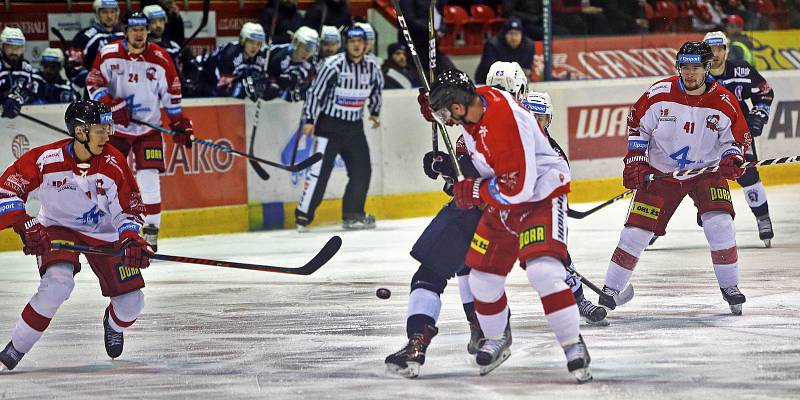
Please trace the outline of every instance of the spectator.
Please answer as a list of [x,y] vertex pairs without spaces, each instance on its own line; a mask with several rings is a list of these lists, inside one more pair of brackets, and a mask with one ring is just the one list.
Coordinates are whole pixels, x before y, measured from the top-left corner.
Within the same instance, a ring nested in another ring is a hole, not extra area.
[[179,47],[183,46],[185,40],[184,23],[180,14],[180,10],[173,0],[142,0],[140,4],[141,10],[150,5],[159,5],[167,12],[167,18],[165,30],[165,36],[179,45]]
[[312,61],[319,48],[319,37],[316,31],[303,25],[294,33],[291,44],[274,45],[271,51],[267,66],[267,74],[273,83],[277,84],[280,89],[280,97],[288,101],[304,101],[305,93],[310,85],[310,79],[313,75],[314,69]]
[[487,74],[491,65],[497,61],[516,62],[522,67],[526,76],[530,76],[534,57],[534,42],[529,38],[523,36],[523,28],[522,23],[517,17],[512,17],[507,20],[498,34],[494,37],[488,40],[484,46],[483,53],[474,78],[477,83],[485,83]]
[[594,0],[592,3],[602,8],[605,17],[607,21],[615,21],[609,26],[613,34],[628,34],[635,33],[648,28],[648,22],[644,17],[644,12],[643,5],[637,0]]
[[124,34],[118,25],[119,13],[119,8],[116,0],[94,0],[93,7],[95,14],[95,21],[89,26],[79,31],[72,40],[66,72],[69,80],[79,87],[84,87],[86,78],[100,49],[107,44],[124,38]]
[[745,61],[751,65],[755,65],[753,53],[753,42],[749,37],[743,34],[744,20],[739,15],[730,15],[726,20],[725,29],[729,43],[728,60],[733,61]]
[[786,4],[788,12],[789,24],[791,29],[800,29],[800,0],[787,0]]
[[273,16],[275,8],[276,2],[278,2],[278,9],[275,30],[273,40],[273,44],[281,44],[290,43],[292,39],[291,32],[296,32],[303,22],[303,18],[298,11],[298,0],[268,0],[261,14],[260,21],[263,28],[271,30]]
[[352,23],[352,17],[349,10],[349,0],[317,0],[317,2],[308,8],[305,14],[302,25],[310,27],[316,31],[320,31],[322,25],[330,25],[338,28],[349,27]]
[[415,73],[409,68],[406,54],[407,48],[403,45],[399,43],[393,43],[388,46],[387,53],[387,58],[384,62],[381,68],[384,76],[384,89],[408,89],[420,86],[416,79]]
[[[399,5],[405,17],[409,32],[422,65],[428,75],[429,59],[428,20],[429,0],[400,0]],[[452,62],[438,47],[441,41],[437,39],[436,60],[436,71],[443,71],[456,68]],[[434,25],[438,38],[444,37],[442,12],[443,1],[439,0],[436,7],[436,13],[434,17]],[[408,45],[403,34],[402,30],[398,30],[397,42]],[[417,76],[417,81],[422,82],[421,78]],[[410,53],[407,53],[407,59],[410,59]]]
[[[523,25],[525,35],[535,40],[543,40],[542,18],[543,6],[541,0],[505,0],[502,7],[504,16],[508,18],[514,17],[519,19]],[[557,29],[554,24],[552,27],[553,32],[556,33]],[[558,34],[567,34],[560,28]]]
[[32,103],[33,104],[73,103],[79,98],[78,94],[67,80],[63,78],[61,73],[64,59],[63,50],[52,48],[47,48],[42,52],[40,62],[41,70],[35,72],[33,76],[35,84],[35,97]]
[[179,57],[180,46],[174,41],[169,38],[165,33],[167,21],[167,15],[164,9],[159,5],[154,4],[144,7],[143,12],[148,20],[148,40],[162,47],[171,57],[178,70],[180,71]]
[[30,63],[24,59],[24,49],[26,41],[21,29],[7,26],[0,33],[0,75],[0,102],[2,102],[2,117],[12,119],[19,115],[22,105],[31,101],[33,93],[33,69]]
[[590,4],[590,1],[578,0],[554,0],[552,8],[553,12],[553,26],[559,25],[564,31],[571,35],[607,35],[611,33],[608,21],[603,14],[603,9]]
[[692,28],[697,31],[712,31],[719,30],[723,25],[723,21],[724,15],[717,4],[711,0],[696,0],[692,22]]
[[341,35],[339,31],[336,27],[326,25],[321,29],[322,36],[320,39],[321,45],[319,58],[320,62],[324,62],[324,59],[339,52],[341,48]]

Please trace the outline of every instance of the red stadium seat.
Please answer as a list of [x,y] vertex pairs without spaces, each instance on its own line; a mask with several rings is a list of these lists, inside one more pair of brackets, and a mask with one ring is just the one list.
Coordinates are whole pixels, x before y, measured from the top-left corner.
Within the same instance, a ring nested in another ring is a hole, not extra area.
[[[453,41],[454,47],[482,46],[482,42],[480,34],[480,29],[481,23],[476,21],[471,18],[464,9],[458,6],[453,6],[449,5],[444,7],[444,18],[445,24],[449,26],[448,35],[452,34],[450,38]],[[448,39],[446,36],[443,41],[443,46]]]
[[777,1],[769,0],[756,0],[756,7],[758,12],[766,17],[770,20],[770,29],[788,29],[788,10],[786,7],[785,2],[781,3]]
[[492,8],[485,5],[477,4],[470,7],[470,14],[474,20],[483,24],[481,32],[483,41],[487,40],[498,32],[506,20],[503,18],[498,18]]
[[676,27],[678,32],[693,32],[692,21],[694,13],[694,0],[680,0],[678,4],[678,12],[677,25]]
[[676,25],[679,14],[678,7],[672,1],[660,0],[656,3],[656,7],[652,18],[649,18],[650,26],[652,32],[674,32],[676,29]]

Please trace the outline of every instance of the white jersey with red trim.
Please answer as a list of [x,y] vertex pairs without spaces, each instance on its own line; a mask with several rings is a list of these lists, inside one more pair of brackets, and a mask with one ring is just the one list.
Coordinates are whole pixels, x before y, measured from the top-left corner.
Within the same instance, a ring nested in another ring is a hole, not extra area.
[[[97,101],[106,96],[124,99],[131,114],[131,118],[161,127],[161,107],[163,104],[168,116],[172,119],[182,116],[181,97],[181,84],[170,55],[162,48],[148,41],[146,50],[139,54],[133,54],[127,51],[127,41],[123,40],[106,45],[102,48],[87,79],[87,88],[90,98]],[[115,125],[115,134],[138,136],[148,133],[153,129],[132,122],[128,127]]]
[[0,229],[8,228],[26,216],[25,203],[29,198],[38,198],[42,205],[36,218],[44,227],[57,226],[67,228],[83,236],[106,242],[113,242],[119,239],[119,234],[127,230],[139,231],[142,224],[141,215],[144,211],[138,187],[123,155],[112,146],[106,144],[101,155],[92,158],[89,169],[82,173],[74,158],[73,139],[66,139],[50,144],[32,149],[7,168],[0,178]]
[[687,95],[678,75],[662,80],[650,87],[632,107],[628,119],[628,150],[647,152],[650,165],[663,173],[692,168],[699,168],[717,165],[723,157],[731,153],[744,154],[751,141],[748,125],[735,96],[714,80],[707,81],[708,88],[704,94],[695,96]]
[[481,198],[491,204],[500,207],[523,203],[540,201],[552,196],[567,193],[571,177],[568,165],[550,145],[546,136],[531,113],[525,109],[508,93],[491,87],[481,87],[476,90],[484,104],[484,115],[478,123],[460,126],[467,133],[463,136],[474,165],[482,177],[487,179],[487,183],[481,185]]

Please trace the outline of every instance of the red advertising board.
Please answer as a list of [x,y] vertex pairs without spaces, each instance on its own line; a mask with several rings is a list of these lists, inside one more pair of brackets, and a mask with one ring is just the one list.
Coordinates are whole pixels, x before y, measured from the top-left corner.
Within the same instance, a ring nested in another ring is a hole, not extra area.
[[627,117],[632,104],[615,104],[611,105],[600,105],[568,107],[567,111],[568,119],[568,138],[569,155],[571,160],[580,160],[615,157],[623,157],[627,150]]

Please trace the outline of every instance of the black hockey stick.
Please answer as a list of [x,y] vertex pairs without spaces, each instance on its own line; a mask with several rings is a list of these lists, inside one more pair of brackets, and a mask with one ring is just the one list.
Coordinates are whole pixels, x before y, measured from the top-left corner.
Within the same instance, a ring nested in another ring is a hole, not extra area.
[[[285,165],[271,161],[266,160],[243,152],[238,151],[230,147],[221,145],[201,139],[194,139],[193,142],[210,147],[214,149],[242,157],[278,168],[286,171],[295,172],[302,171],[322,159],[323,155],[322,153],[316,153],[300,163],[295,165]],[[175,131],[142,121],[132,119],[133,123],[141,124],[168,134],[173,135],[177,134]]]
[[[667,178],[675,178],[715,172],[719,170],[719,165],[715,166],[684,170],[675,171],[671,173],[657,174],[649,174],[645,176],[645,181],[648,182],[658,179]],[[747,162],[741,165],[740,169],[751,168],[761,166],[775,165],[779,164],[800,162],[800,156],[789,156],[780,158],[757,161]]]
[[176,54],[181,54],[186,47],[192,42],[203,28],[207,25],[208,21],[210,6],[210,0],[203,0],[203,12],[200,24],[190,37],[184,41]]
[[[434,13],[436,0],[431,0],[429,4],[428,16],[429,60],[429,82],[433,82],[435,78],[436,60],[436,34],[434,24]],[[438,152],[438,127],[436,123],[432,123],[432,149],[434,152]]]
[[19,116],[53,130],[67,136],[72,136],[68,131],[63,128],[58,127],[42,120],[24,113],[20,111]]
[[605,207],[622,199],[634,193],[634,189],[630,189],[610,199],[605,202],[594,207],[586,211],[577,211],[570,208],[567,213],[568,217],[575,219],[581,219],[586,217]]
[[[418,73],[422,82],[426,92],[430,91],[429,83],[412,39],[402,11],[397,0],[391,0],[393,6],[397,14],[398,23],[402,31]],[[457,180],[462,174],[456,158],[456,154],[454,148],[446,131],[442,124],[437,123],[443,139],[450,157],[451,161],[456,173],[454,178]]]
[[602,298],[606,299],[606,303],[611,302],[617,306],[624,305],[632,299],[634,295],[634,287],[630,284],[623,290],[619,294],[612,296],[605,293],[590,281],[570,266],[565,266],[566,270],[580,279],[582,283],[588,287]]
[[[327,263],[338,251],[341,247],[342,241],[339,236],[332,236],[320,251],[307,263],[301,267],[297,268],[235,262],[180,256],[176,256],[161,254],[154,254],[148,257],[151,259],[192,264],[209,265],[221,267],[259,271],[281,273],[293,275],[310,275]],[[98,254],[114,256],[122,256],[122,252],[109,248],[94,247],[77,244],[73,245],[53,242],[51,247],[56,250],[71,250],[86,253]]]

